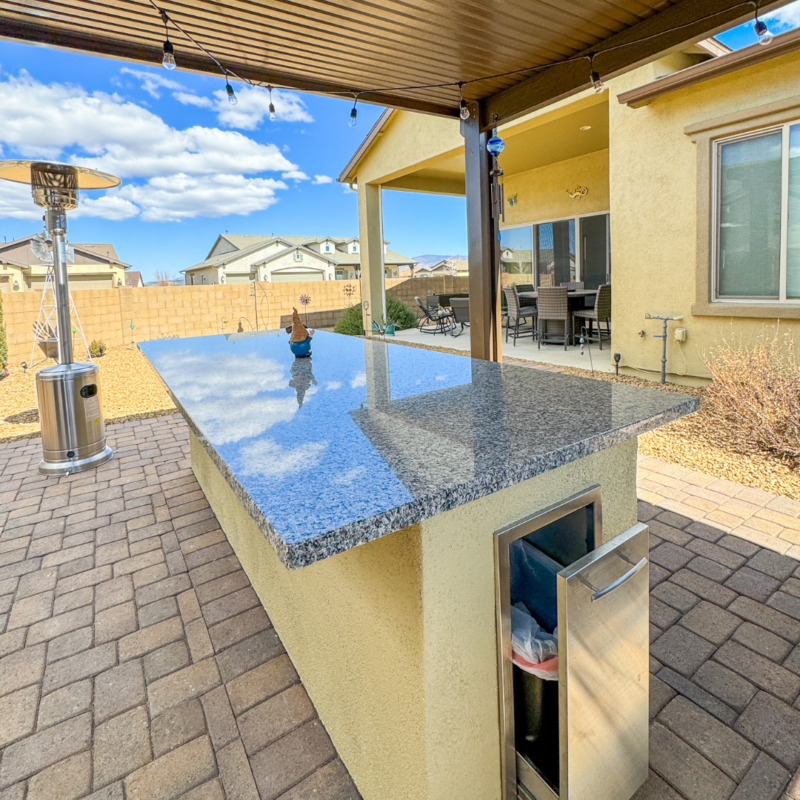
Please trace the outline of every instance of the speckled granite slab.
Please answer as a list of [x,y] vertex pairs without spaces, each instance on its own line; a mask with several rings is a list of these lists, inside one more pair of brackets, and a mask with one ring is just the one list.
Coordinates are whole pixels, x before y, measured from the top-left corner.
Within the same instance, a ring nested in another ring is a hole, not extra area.
[[174,400],[207,451],[288,568],[301,567],[369,541],[616,444],[698,409],[696,398],[516,366],[500,365],[434,351],[319,332],[314,337],[312,359],[293,359],[284,331],[148,341],[139,345],[167,385]]

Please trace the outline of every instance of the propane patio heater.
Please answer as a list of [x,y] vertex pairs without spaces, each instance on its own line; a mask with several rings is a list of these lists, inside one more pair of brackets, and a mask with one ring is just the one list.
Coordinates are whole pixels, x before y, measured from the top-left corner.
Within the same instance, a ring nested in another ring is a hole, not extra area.
[[36,383],[43,449],[43,458],[39,465],[40,473],[48,475],[66,475],[94,468],[108,461],[114,453],[107,445],[101,408],[97,366],[93,364],[73,363],[73,358],[66,250],[67,211],[78,207],[78,189],[106,189],[119,185],[120,179],[98,171],[63,164],[27,161],[0,161],[0,179],[31,185],[34,203],[46,209],[44,218],[47,231],[52,236],[57,324],[58,365],[40,370],[36,376]]

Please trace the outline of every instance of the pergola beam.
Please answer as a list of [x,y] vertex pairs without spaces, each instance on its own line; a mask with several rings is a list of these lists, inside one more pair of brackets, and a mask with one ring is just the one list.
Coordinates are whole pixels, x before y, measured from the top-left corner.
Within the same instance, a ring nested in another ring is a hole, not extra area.
[[[657,55],[665,53],[689,42],[705,38],[753,17],[754,8],[741,0],[683,0],[596,45],[595,68],[604,79],[616,76],[653,60]],[[486,130],[551,104],[589,87],[590,63],[588,58],[550,67],[517,84],[486,99],[482,104],[481,130]],[[762,3],[761,14],[787,4],[790,0]],[[588,55],[593,51],[587,50],[581,55]],[[611,47],[616,48],[608,52],[602,52]]]
[[[10,41],[20,41],[79,52],[95,54],[122,60],[160,66],[163,54],[162,48],[128,40],[99,36],[87,33],[54,28],[48,25],[5,17],[2,22],[2,39]],[[291,74],[262,68],[224,59],[223,65],[241,79],[299,91],[328,95],[340,95],[346,100],[353,100],[352,87],[337,83],[300,77]],[[457,117],[458,109],[422,100],[375,92],[363,92],[358,95],[358,103],[366,103],[436,115]],[[182,50],[180,56],[180,70],[202,74],[213,74],[220,71],[203,53]]]

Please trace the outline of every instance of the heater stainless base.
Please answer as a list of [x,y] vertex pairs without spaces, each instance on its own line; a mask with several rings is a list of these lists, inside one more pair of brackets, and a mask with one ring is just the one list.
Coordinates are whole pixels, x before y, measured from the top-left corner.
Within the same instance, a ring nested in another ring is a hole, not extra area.
[[92,364],[72,364],[59,365],[41,370],[36,375],[37,392],[42,435],[43,459],[39,466],[39,473],[49,475],[64,475],[91,469],[109,460],[113,452],[106,445],[105,429],[101,410],[98,368]]
[[44,475],[59,476],[64,476],[93,469],[109,461],[113,456],[113,452],[110,447],[105,446],[101,451],[91,456],[80,459],[69,459],[54,461],[42,460],[39,465],[39,472]]

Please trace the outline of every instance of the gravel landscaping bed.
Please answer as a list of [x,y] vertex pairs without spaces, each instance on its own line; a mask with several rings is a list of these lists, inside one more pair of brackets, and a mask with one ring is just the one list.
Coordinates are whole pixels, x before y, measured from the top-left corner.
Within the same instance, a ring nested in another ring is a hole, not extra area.
[[[130,345],[107,350],[104,356],[95,360],[99,367],[102,392],[102,405],[106,423],[119,422],[156,416],[175,411],[175,407],[165,390],[160,379],[136,346]],[[50,361],[39,364],[25,373],[18,367],[10,367],[10,375],[0,382],[0,442],[39,435],[39,428],[35,381],[35,372],[54,363]]]

